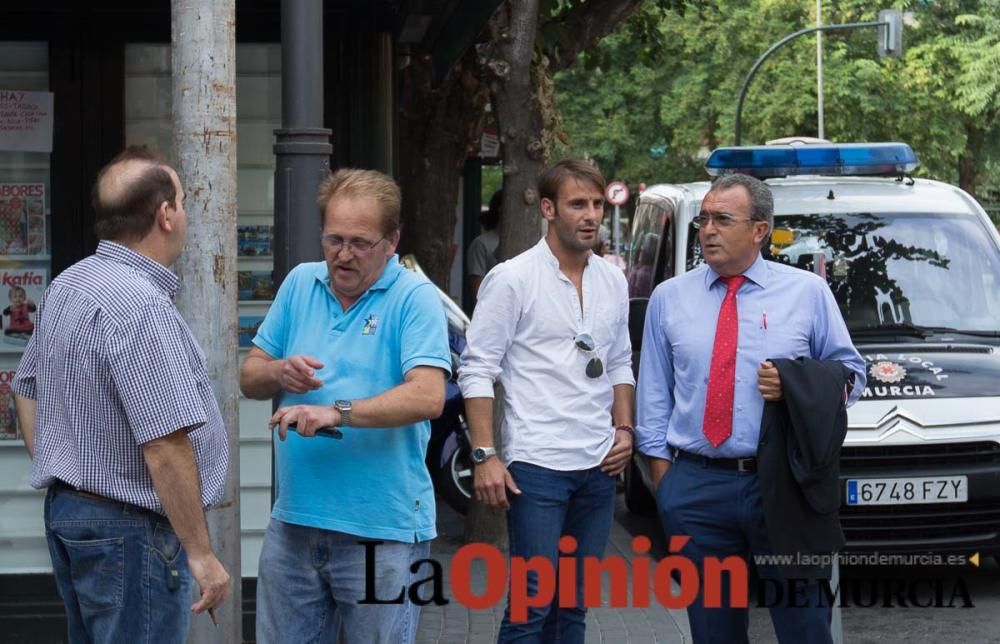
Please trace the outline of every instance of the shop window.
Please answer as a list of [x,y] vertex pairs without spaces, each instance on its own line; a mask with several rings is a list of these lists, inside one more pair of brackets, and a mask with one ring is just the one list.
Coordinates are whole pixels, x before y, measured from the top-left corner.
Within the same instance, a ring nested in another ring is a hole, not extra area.
[[4,518],[0,525],[0,573],[45,571],[50,565],[44,534],[42,511],[43,493],[30,487],[31,462],[23,445],[22,435],[16,420],[11,382],[23,349],[33,332],[37,305],[49,281],[51,268],[50,175],[54,97],[49,91],[48,43],[43,42],[0,42],[0,500]]

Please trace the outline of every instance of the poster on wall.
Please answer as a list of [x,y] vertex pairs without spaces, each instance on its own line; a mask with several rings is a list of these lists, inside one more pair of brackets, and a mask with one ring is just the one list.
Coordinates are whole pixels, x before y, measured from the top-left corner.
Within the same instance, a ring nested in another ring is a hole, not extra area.
[[273,277],[271,271],[238,271],[238,296],[239,300],[249,301],[253,300],[260,301],[269,301],[274,299],[275,291]]
[[273,225],[240,225],[238,228],[238,255],[244,257],[268,257],[272,255]]
[[258,316],[239,316],[239,326],[238,343],[240,348],[249,348],[253,346],[252,340],[256,336],[258,328],[263,321],[264,316],[256,315]]
[[0,373],[0,440],[17,440],[22,438],[18,424],[14,402],[14,394],[11,386],[15,372],[14,370],[2,370]]
[[42,183],[0,183],[0,255],[34,255],[44,253],[46,249],[45,242],[45,233],[46,227],[44,202],[46,186]]
[[33,333],[37,305],[48,283],[48,270],[28,265],[21,262],[3,262],[0,266],[0,319],[0,352],[21,352]]
[[0,89],[0,150],[48,153],[52,151],[53,128],[53,92],[10,90]]

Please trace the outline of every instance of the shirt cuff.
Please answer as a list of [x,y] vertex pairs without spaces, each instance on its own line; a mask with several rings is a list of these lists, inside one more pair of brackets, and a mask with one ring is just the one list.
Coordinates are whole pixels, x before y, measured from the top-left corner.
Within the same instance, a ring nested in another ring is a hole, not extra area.
[[640,427],[636,427],[636,433],[637,441],[635,450],[647,456],[663,459],[669,461],[673,462],[673,448],[665,441],[665,434],[659,433],[653,433]]
[[463,398],[487,398],[494,399],[494,391],[493,382],[487,378],[476,376],[470,376],[466,375],[463,377],[460,373],[459,383]]
[[635,379],[630,366],[624,366],[614,369],[613,371],[609,371],[608,376],[612,386],[624,384],[635,386]]
[[15,378],[12,384],[12,388],[15,393],[23,398],[34,400],[37,398],[36,387],[36,383],[34,378],[28,379],[21,379]]
[[435,356],[418,356],[407,360],[403,364],[402,370],[404,374],[416,367],[432,367],[441,369],[446,372],[447,378],[451,378],[451,361]]

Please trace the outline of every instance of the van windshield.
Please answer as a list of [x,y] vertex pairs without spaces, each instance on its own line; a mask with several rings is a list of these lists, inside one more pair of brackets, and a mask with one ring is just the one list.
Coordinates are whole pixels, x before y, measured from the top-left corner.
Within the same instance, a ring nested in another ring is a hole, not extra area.
[[[853,332],[906,329],[916,332],[950,329],[991,334],[1000,330],[1000,253],[981,221],[973,215],[944,215],[937,213],[846,213],[842,214],[776,215],[771,244],[763,250],[766,258],[816,272],[825,277],[839,305],[848,328]],[[700,264],[701,255],[695,232],[690,257]]]

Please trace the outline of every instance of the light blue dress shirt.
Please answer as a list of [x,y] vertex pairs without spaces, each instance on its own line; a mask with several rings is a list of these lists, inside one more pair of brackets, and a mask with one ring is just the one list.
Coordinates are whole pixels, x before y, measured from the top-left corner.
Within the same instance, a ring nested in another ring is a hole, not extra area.
[[737,306],[739,318],[732,435],[716,449],[707,441],[701,429],[717,319],[727,287],[706,263],[659,285],[651,296],[646,316],[637,387],[637,449],[646,455],[672,460],[675,449],[711,457],[733,458],[756,455],[764,401],[758,390],[757,370],[765,358],[807,358],[840,360],[856,374],[847,404],[857,401],[865,386],[865,363],[853,344],[835,300],[825,281],[814,273],[758,258],[743,274],[748,278],[737,293]]

